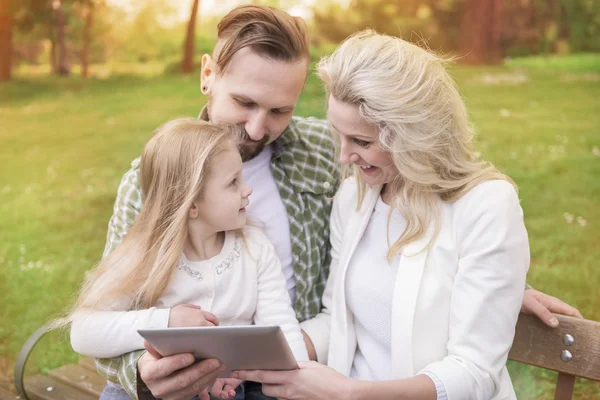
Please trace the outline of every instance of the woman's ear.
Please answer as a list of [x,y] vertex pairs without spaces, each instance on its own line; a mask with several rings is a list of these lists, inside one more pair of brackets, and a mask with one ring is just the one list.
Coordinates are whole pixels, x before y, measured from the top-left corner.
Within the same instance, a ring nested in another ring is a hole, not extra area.
[[192,219],[196,219],[198,217],[199,213],[198,214],[198,209],[195,203],[193,203],[188,213],[188,218]]
[[201,92],[206,95],[210,93],[210,87],[214,79],[215,72],[214,67],[214,63],[210,55],[204,54],[201,60],[201,69],[200,84]]

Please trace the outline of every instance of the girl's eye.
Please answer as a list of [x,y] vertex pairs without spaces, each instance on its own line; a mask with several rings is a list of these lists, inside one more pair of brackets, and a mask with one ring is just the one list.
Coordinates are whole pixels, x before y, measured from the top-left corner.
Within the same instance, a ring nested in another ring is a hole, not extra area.
[[360,139],[354,138],[352,138],[353,143],[361,147],[365,147],[365,148],[370,146],[371,144],[371,142],[368,142]]
[[238,180],[236,177],[235,180],[234,178],[230,184],[230,186],[236,186],[238,182]]

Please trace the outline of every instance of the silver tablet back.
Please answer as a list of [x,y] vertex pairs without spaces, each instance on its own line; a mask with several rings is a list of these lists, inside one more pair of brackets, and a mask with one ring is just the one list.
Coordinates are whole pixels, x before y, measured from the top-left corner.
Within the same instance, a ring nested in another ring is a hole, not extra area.
[[245,326],[192,327],[138,330],[139,334],[143,337],[163,356],[182,353],[191,353],[199,360],[215,358],[227,365],[227,371],[220,376],[228,376],[228,372],[232,370],[290,370],[298,368],[296,360],[279,326],[252,326]]

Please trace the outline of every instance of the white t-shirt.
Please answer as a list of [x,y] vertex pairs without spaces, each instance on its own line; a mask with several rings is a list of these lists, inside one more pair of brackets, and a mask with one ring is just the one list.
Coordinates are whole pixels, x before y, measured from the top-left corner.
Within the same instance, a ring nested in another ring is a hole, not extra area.
[[362,380],[379,381],[392,379],[391,335],[392,327],[392,302],[398,264],[398,257],[390,264],[386,259],[389,247],[397,240],[406,227],[406,220],[397,210],[393,210],[388,232],[388,218],[390,206],[384,203],[380,197],[364,233],[350,262],[347,273],[346,290],[347,303],[354,316],[357,342],[357,347],[350,377]]
[[281,263],[287,287],[292,304],[295,304],[295,280],[292,261],[292,254],[288,214],[282,201],[275,181],[272,174],[270,163],[272,155],[272,148],[270,145],[265,147],[261,153],[251,160],[244,163],[242,172],[244,180],[253,188],[253,193],[249,196],[250,204],[246,207],[249,220],[264,231],[274,246]]

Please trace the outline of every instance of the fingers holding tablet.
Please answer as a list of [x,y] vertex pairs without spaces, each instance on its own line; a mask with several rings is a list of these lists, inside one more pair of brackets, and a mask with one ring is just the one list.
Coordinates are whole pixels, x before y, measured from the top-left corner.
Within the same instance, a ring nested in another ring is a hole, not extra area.
[[155,397],[170,400],[189,399],[212,385],[218,375],[225,371],[225,366],[215,359],[208,359],[195,364],[193,354],[176,354],[165,357],[156,356],[156,350],[148,344],[148,352],[144,353],[138,361],[138,371],[142,380]]

